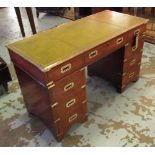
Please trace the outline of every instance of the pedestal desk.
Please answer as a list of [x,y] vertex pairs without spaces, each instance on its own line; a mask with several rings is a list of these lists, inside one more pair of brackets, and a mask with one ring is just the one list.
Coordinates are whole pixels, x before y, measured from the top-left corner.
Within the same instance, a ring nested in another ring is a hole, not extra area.
[[147,20],[145,19],[107,10],[102,12],[71,22],[59,26],[39,33],[30,37],[6,46],[9,50],[10,56],[15,68],[26,106],[29,113],[35,115],[41,119],[52,131],[57,140],[59,141],[63,139],[66,133],[73,124],[86,121],[88,116],[87,111],[86,84],[85,69],[88,65],[88,74],[102,77],[112,82],[119,92],[121,92],[125,89],[129,82],[137,80],[139,76],[140,66],[143,47],[143,40],[145,33]]

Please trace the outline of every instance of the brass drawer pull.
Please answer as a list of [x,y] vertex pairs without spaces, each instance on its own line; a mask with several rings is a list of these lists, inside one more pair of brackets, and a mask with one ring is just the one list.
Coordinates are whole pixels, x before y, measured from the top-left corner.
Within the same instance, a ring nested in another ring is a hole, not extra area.
[[71,64],[68,64],[62,67],[61,68],[61,72],[62,74],[70,70],[71,68]]
[[132,78],[133,77],[135,73],[133,72],[129,74],[129,78]]
[[123,41],[123,37],[119,38],[116,40],[116,43],[117,45],[122,43]]
[[90,59],[96,56],[97,56],[98,52],[96,49],[95,51],[93,51],[89,53],[89,57]]
[[74,114],[73,115],[69,117],[68,121],[71,122],[76,119],[78,115],[76,114],[78,113]]
[[75,104],[76,100],[74,99],[71,100],[66,103],[66,108],[68,108]]
[[135,64],[136,60],[137,59],[133,59],[129,64],[129,66],[131,66]]
[[65,92],[68,91],[74,87],[74,82],[72,82],[64,86],[64,90]]

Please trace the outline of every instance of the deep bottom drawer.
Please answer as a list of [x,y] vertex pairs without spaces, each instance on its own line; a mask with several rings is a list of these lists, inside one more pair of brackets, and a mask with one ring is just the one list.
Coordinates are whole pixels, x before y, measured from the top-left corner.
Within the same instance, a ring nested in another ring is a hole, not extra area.
[[132,81],[136,81],[138,79],[140,70],[140,65],[137,66],[133,68],[129,70],[131,71],[129,71],[123,76],[122,83],[122,88],[125,88],[128,84],[128,83]]
[[65,135],[66,133],[70,128],[71,127],[76,123],[82,123],[87,120],[87,108],[86,103],[84,103],[77,109],[76,109],[71,113],[67,115],[62,119],[61,119],[55,123],[58,133],[59,137],[61,135]]

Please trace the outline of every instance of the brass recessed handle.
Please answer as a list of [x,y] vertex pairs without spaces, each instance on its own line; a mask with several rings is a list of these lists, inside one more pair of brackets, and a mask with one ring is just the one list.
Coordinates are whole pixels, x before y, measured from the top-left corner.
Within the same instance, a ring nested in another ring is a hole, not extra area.
[[139,29],[134,32],[135,37],[134,35],[134,40],[132,48],[132,51],[134,51],[138,48],[139,34],[140,30]]
[[129,66],[131,66],[135,64],[136,60],[137,59],[133,59],[129,64]]
[[90,59],[95,57],[96,55],[97,57],[98,51],[96,50],[94,51],[93,51],[89,53],[89,57]]
[[72,82],[64,86],[64,90],[65,92],[68,91],[74,87],[74,82]]
[[71,68],[71,64],[70,63],[66,65],[65,64],[62,68],[61,66],[61,72],[62,74],[70,70]]
[[119,38],[116,40],[116,43],[117,45],[122,43],[123,41],[123,37]]
[[132,78],[133,77],[135,73],[133,72],[129,74],[129,78]]
[[77,100],[73,99],[69,101],[66,103],[66,108],[68,108],[74,105],[76,101]]
[[77,114],[73,114],[73,115],[69,117],[68,121],[71,122],[75,120],[77,118],[78,114],[76,113]]

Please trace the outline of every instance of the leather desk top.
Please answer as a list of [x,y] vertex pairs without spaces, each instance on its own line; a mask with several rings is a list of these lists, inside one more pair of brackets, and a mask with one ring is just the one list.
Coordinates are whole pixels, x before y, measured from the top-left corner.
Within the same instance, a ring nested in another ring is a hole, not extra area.
[[39,32],[38,34],[32,36],[16,42],[6,46],[36,66],[41,70],[44,71],[57,65],[90,49],[128,31],[147,22],[148,20],[141,18],[111,11],[107,10],[75,21],[64,24],[46,31]]

